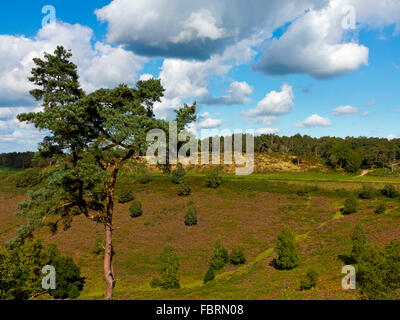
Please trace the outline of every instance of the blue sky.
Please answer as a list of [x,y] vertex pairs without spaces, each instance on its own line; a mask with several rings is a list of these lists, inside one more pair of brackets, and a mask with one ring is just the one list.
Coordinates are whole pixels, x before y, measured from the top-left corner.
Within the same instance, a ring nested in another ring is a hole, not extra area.
[[[192,126],[191,130],[212,129],[254,129],[257,133],[270,132],[282,135],[307,134],[313,136],[353,136],[400,137],[398,122],[400,118],[400,40],[399,35],[400,1],[384,2],[377,0],[309,0],[299,1],[291,0],[275,1],[251,0],[247,6],[240,0],[203,1],[161,0],[41,1],[4,2],[0,17],[0,152],[34,150],[44,135],[33,128],[16,122],[17,113],[41,109],[27,94],[31,86],[26,80],[32,66],[31,59],[55,48],[59,44],[71,49],[81,77],[81,84],[87,93],[102,87],[112,87],[124,82],[134,86],[137,80],[151,77],[160,78],[166,90],[165,99],[155,107],[157,116],[170,119],[174,109],[186,102],[197,101],[199,106],[199,121]],[[42,27],[42,8],[51,4],[56,10],[57,22]]]

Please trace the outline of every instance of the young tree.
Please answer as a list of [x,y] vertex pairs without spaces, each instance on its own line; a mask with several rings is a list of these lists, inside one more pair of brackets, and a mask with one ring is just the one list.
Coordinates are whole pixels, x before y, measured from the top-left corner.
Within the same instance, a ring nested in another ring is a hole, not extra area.
[[276,243],[276,250],[278,254],[278,259],[276,260],[276,264],[279,269],[283,269],[285,270],[292,269],[298,266],[300,258],[300,254],[296,245],[295,237],[292,231],[288,228],[284,228],[277,238]]
[[355,262],[358,262],[366,249],[367,245],[367,239],[364,228],[363,229],[362,225],[358,224],[354,229],[353,231],[352,238],[353,246],[352,250],[351,257]]
[[[28,236],[35,228],[50,224],[55,231],[61,222],[65,229],[69,228],[75,215],[83,215],[90,220],[104,225],[105,234],[104,276],[106,283],[106,299],[111,301],[116,280],[113,266],[112,243],[115,190],[119,172],[126,161],[145,152],[147,147],[146,136],[148,131],[155,128],[167,131],[168,125],[166,121],[155,119],[153,111],[153,104],[162,98],[164,90],[159,80],[139,81],[134,89],[122,84],[113,89],[100,89],[88,95],[83,94],[79,84],[76,66],[70,61],[71,53],[59,46],[53,54],[45,54],[44,59],[34,59],[37,68],[33,68],[30,80],[39,88],[30,92],[38,101],[42,101],[43,112],[18,115],[18,120],[33,124],[40,129],[45,130],[50,133],[39,146],[39,153],[44,157],[57,157],[58,165],[48,171],[47,184],[42,188],[30,194],[30,199],[20,205],[20,215],[28,218],[28,223],[20,231],[20,237]],[[184,126],[193,118],[187,115],[195,113],[195,107],[186,107],[187,112],[179,111],[177,120]]]

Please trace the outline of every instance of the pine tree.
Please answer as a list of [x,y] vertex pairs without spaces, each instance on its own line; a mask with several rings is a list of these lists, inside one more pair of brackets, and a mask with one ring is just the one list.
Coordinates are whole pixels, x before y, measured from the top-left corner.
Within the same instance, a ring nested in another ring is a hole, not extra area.
[[[32,124],[50,133],[39,146],[39,153],[42,157],[57,158],[58,165],[48,171],[47,184],[42,188],[30,194],[30,199],[21,204],[19,215],[28,218],[28,223],[19,232],[20,237],[25,238],[36,229],[45,225],[45,220],[51,217],[58,217],[56,224],[52,223],[52,229],[56,231],[60,223],[65,230],[69,228],[75,216],[83,215],[91,221],[103,224],[105,228],[104,276],[106,283],[106,299],[112,299],[115,277],[112,259],[112,240],[115,192],[115,188],[121,168],[125,162],[146,149],[147,145],[146,138],[148,131],[152,129],[163,129],[168,132],[168,122],[154,118],[153,104],[160,101],[164,91],[159,80],[139,81],[134,89],[122,84],[113,89],[100,89],[86,96],[79,84],[76,66],[70,61],[71,53],[58,46],[54,54],[45,54],[44,59],[34,59],[36,66],[32,71],[31,82],[38,87],[30,92],[37,100],[42,102],[43,111],[19,115],[18,120]],[[195,118],[195,105],[189,107],[185,105],[177,114],[178,120],[182,125]]]
[[300,254],[297,248],[294,235],[292,231],[285,227],[277,238],[276,243],[276,250],[278,254],[278,259],[276,260],[276,264],[279,269],[292,269],[298,266],[300,258]]

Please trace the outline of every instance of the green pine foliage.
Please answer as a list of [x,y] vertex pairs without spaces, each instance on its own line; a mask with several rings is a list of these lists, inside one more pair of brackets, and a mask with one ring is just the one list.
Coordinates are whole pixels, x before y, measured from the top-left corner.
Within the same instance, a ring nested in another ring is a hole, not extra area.
[[344,215],[348,215],[356,213],[358,209],[358,202],[356,198],[352,196],[350,196],[345,200],[344,207],[342,210],[342,212]]
[[215,273],[213,268],[211,267],[210,266],[206,273],[204,277],[203,283],[205,284],[214,280],[215,280]]
[[396,198],[399,194],[398,190],[395,186],[391,184],[386,184],[388,185],[385,185],[381,192],[382,192],[383,195],[388,198]]
[[142,216],[143,212],[142,207],[142,205],[140,201],[135,200],[135,201],[132,202],[129,209],[130,213],[130,215],[132,218],[136,218]]
[[234,265],[241,265],[245,263],[246,261],[244,250],[242,247],[234,247],[231,252],[230,257],[230,263]]
[[229,258],[228,251],[224,248],[222,247],[221,242],[220,240],[217,240],[214,246],[214,250],[211,257],[210,263],[210,267],[211,267],[216,271],[220,270],[229,262]]
[[128,189],[123,189],[118,195],[118,199],[119,203],[128,203],[134,200],[135,198],[132,191]]
[[180,184],[184,177],[185,177],[186,173],[181,163],[178,163],[176,170],[173,170],[171,175],[171,179],[172,183],[177,185]]
[[298,266],[300,259],[300,254],[295,241],[295,237],[293,232],[288,228],[284,228],[277,238],[276,243],[276,252],[278,253],[278,257],[276,261],[276,265],[279,269],[286,270],[292,269]]
[[358,224],[354,229],[352,235],[353,248],[352,249],[351,257],[356,263],[360,260],[366,249],[367,243],[367,239],[364,228],[363,229],[362,225]]
[[177,193],[179,196],[186,197],[190,195],[191,193],[191,189],[190,187],[185,180],[181,180],[177,188]]
[[167,290],[172,289],[180,289],[179,276],[179,270],[180,266],[178,257],[175,249],[171,247],[166,247],[161,253],[158,260],[160,277],[152,280],[152,286],[155,287],[159,286],[163,289]]
[[356,269],[357,271],[357,281],[360,285],[362,294],[369,299],[374,300],[400,300],[400,240],[394,240],[383,249],[379,249],[377,246],[368,245],[368,247],[360,258]]
[[386,212],[387,208],[384,202],[380,202],[375,211],[376,214],[384,214]]
[[185,225],[188,226],[193,226],[197,225],[198,222],[197,217],[197,211],[195,207],[190,207],[185,216]]
[[215,168],[207,172],[205,180],[205,186],[211,189],[215,189],[219,187],[220,186],[222,182],[222,178],[220,176],[220,170],[219,168]]
[[319,276],[318,272],[314,269],[310,268],[307,272],[304,279],[301,280],[300,285],[300,290],[309,290],[316,287]]

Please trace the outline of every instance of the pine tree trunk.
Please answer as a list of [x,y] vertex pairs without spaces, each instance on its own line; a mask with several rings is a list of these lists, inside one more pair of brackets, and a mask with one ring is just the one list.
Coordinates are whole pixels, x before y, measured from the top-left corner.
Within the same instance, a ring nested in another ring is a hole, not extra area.
[[104,265],[104,276],[106,284],[106,291],[105,300],[113,300],[113,291],[116,282],[114,269],[113,266],[113,250],[112,243],[113,221],[114,197],[114,189],[116,181],[118,170],[114,168],[111,178],[109,186],[107,188],[107,220],[105,226],[105,238],[106,242],[105,246]]
[[105,300],[112,300],[113,298],[113,291],[115,284],[115,276],[113,267],[112,246],[112,223],[106,224],[105,231],[106,243],[105,247],[104,264],[104,274],[106,285],[106,291]]

